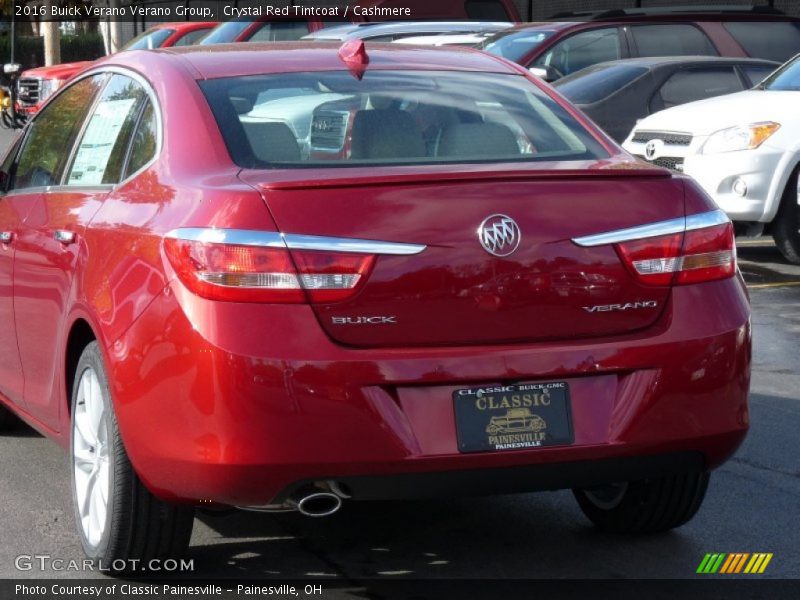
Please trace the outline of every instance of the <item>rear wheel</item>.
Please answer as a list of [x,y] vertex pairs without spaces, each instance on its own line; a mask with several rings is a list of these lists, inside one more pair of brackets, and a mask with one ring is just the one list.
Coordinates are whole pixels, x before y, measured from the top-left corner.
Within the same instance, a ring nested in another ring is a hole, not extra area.
[[696,513],[704,498],[710,475],[704,472],[675,475],[652,480],[622,483],[572,490],[578,503],[585,515],[600,529],[607,532],[638,534],[660,532],[680,526],[689,521]]
[[772,235],[777,247],[786,260],[794,264],[800,264],[800,207],[798,203],[798,173],[800,169],[796,169],[788,182],[782,198],[779,210],[772,225]]
[[131,561],[138,560],[146,567],[150,560],[179,559],[188,548],[193,522],[193,509],[168,504],[151,495],[134,472],[123,445],[110,396],[105,369],[97,343],[92,341],[85,349],[78,363],[72,397],[71,471],[73,498],[79,533],[84,550],[88,557],[105,568],[123,572],[135,567]]

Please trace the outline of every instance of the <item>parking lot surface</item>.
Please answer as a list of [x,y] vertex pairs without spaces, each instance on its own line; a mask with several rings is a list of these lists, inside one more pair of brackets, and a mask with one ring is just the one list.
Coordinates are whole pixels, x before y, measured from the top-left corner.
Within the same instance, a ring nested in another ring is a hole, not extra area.
[[[739,243],[740,266],[750,287],[753,307],[754,351],[750,434],[736,456],[713,474],[706,501],[695,519],[681,529],[665,534],[636,538],[603,535],[591,528],[568,491],[462,500],[351,504],[329,519],[309,519],[293,514],[272,515],[245,513],[198,517],[189,557],[194,559],[195,576],[239,578],[334,578],[341,581],[342,595],[364,578],[601,578],[612,577],[691,578],[706,552],[770,552],[775,554],[763,577],[800,578],[800,530],[797,526],[800,471],[797,455],[797,438],[800,425],[800,268],[787,264],[767,238]],[[69,498],[67,459],[57,446],[21,424],[0,439],[0,578],[87,577],[87,572],[19,571],[14,564],[18,555],[45,554],[66,560],[82,558]]]

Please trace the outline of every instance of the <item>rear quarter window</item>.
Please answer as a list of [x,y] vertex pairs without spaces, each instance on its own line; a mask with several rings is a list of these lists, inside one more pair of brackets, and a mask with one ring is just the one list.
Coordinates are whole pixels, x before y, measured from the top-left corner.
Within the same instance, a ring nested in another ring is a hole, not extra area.
[[742,83],[732,66],[723,68],[705,68],[683,69],[677,71],[670,76],[656,93],[651,102],[651,110],[656,111],[703,99],[735,92],[742,90]]
[[800,24],[795,23],[777,22],[728,22],[723,25],[731,35],[742,47],[750,57],[784,62],[800,51]]
[[303,73],[225,78],[199,82],[214,114],[234,162],[245,168],[419,164],[556,160],[562,161],[595,159],[609,156],[600,143],[562,107],[522,76],[452,72],[368,71],[360,81],[347,72]]
[[687,24],[657,24],[653,25],[635,25],[630,30],[640,57],[705,55],[718,56],[717,50],[702,30],[695,26]]

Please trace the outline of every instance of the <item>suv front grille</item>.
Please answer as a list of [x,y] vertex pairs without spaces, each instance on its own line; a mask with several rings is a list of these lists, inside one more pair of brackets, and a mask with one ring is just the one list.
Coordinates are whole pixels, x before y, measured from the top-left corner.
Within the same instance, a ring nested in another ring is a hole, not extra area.
[[41,84],[41,80],[37,78],[23,78],[18,81],[18,87],[17,94],[19,103],[24,106],[34,106],[39,103]]
[[665,145],[690,146],[693,136],[689,134],[674,133],[650,131],[636,131],[631,141],[638,143],[646,143],[655,139],[659,139],[663,141]]
[[682,172],[684,165],[684,159],[677,157],[660,157],[650,161],[643,156],[639,155],[633,155],[637,158],[649,164],[653,164],[657,166],[669,169],[673,171]]

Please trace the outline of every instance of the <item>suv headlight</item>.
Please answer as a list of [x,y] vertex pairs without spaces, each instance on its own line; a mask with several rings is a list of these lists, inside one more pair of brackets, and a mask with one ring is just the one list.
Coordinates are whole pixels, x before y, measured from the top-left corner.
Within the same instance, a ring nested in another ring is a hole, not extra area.
[[45,100],[59,89],[64,82],[58,79],[43,79],[41,82],[39,100],[39,102],[43,102]]
[[753,149],[757,148],[780,128],[780,124],[775,122],[759,122],[746,125],[741,125],[721,130],[712,134],[705,143],[702,149],[702,154],[711,154]]

